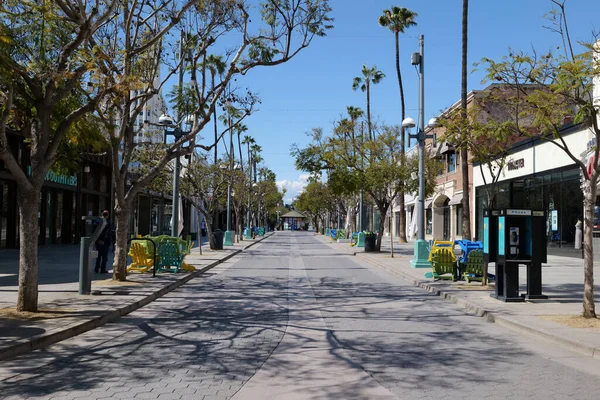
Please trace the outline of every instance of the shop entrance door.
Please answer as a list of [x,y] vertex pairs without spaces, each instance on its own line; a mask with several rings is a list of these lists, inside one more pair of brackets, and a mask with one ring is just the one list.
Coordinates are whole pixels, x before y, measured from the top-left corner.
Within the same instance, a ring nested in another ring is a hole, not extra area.
[[443,240],[450,240],[451,233],[450,224],[451,220],[450,215],[450,211],[449,200],[451,199],[446,199],[443,206]]

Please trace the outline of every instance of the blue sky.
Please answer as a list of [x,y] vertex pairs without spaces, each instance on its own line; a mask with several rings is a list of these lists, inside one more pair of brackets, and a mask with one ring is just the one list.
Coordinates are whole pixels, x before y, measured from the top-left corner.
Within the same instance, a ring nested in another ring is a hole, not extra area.
[[[314,127],[322,127],[326,133],[330,132],[335,121],[346,114],[346,106],[351,105],[366,108],[366,94],[351,89],[353,77],[361,75],[361,65],[376,66],[388,76],[372,89],[372,116],[385,124],[400,124],[400,105],[395,68],[394,37],[392,32],[379,26],[377,20],[383,10],[394,5],[406,7],[418,13],[417,26],[409,29],[400,39],[401,55],[401,67],[405,91],[407,114],[417,120],[418,108],[418,76],[410,61],[410,54],[418,50],[418,34],[425,34],[425,121],[460,100],[462,0],[409,0],[401,2],[374,0],[331,0],[335,28],[329,32],[327,37],[316,39],[311,46],[288,63],[280,66],[253,70],[238,82],[258,93],[262,102],[258,111],[247,119],[248,133],[262,146],[265,165],[276,173],[279,186],[287,188],[286,203],[297,195],[305,183],[304,173],[295,169],[293,160],[289,153],[292,144],[306,145],[310,140],[306,134]],[[469,70],[473,69],[472,64],[484,57],[499,59],[508,52],[508,48],[529,51],[533,48],[542,52],[555,48],[560,42],[559,36],[542,27],[549,24],[543,17],[552,7],[551,0],[505,0],[498,2],[486,0],[471,0],[469,14]],[[591,41],[593,30],[600,30],[600,19],[595,21],[593,17],[600,15],[600,2],[596,0],[568,0],[567,7],[571,37],[575,40]],[[475,71],[469,75],[468,90],[480,89],[488,85],[482,83],[483,71]]]

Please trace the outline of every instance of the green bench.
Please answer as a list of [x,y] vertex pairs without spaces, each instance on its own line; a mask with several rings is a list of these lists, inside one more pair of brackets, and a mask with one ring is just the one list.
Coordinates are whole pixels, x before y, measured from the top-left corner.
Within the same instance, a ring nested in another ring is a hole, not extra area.
[[477,281],[482,282],[483,278],[484,258],[482,250],[472,250],[468,255],[467,262],[464,266],[463,277],[467,283],[473,281]]
[[432,274],[434,279],[453,280],[454,282],[455,278],[454,273],[456,265],[456,259],[451,249],[439,248],[436,252],[432,253],[431,256]]

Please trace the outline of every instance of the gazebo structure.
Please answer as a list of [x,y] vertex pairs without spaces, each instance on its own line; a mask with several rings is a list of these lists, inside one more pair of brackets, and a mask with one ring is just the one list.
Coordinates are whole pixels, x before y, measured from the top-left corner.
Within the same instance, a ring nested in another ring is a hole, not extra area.
[[281,216],[281,223],[284,230],[297,230],[302,229],[303,225],[303,221],[306,217],[298,212],[293,210]]

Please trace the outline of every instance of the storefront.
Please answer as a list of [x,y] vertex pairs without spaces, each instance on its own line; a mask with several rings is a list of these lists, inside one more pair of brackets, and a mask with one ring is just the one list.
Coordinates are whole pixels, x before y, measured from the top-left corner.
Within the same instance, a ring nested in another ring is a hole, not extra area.
[[[69,244],[78,244],[81,236],[91,234],[92,225],[84,222],[81,217],[87,215],[99,215],[103,209],[111,209],[110,182],[110,170],[108,157],[104,155],[85,155],[81,154],[81,170],[75,174],[62,173],[52,169],[47,172],[44,183],[40,192],[40,202],[38,210],[38,236],[37,240],[39,245]],[[0,249],[13,248],[19,248],[19,217],[17,199],[17,184],[12,175],[0,164]],[[25,165],[29,164],[27,147],[23,143],[22,139],[17,135],[9,135],[9,142],[20,162]],[[26,174],[30,172],[29,167],[24,169]]]
[[[546,227],[548,254],[575,257],[582,257],[582,249],[575,247],[576,224],[583,219],[583,195],[580,185],[580,169],[564,151],[551,142],[535,139],[531,139],[518,144],[512,148],[495,188],[495,208],[525,208],[545,211],[547,220]],[[476,226],[477,239],[481,239],[483,235],[483,211],[488,205],[488,195],[479,166],[474,171]],[[564,131],[563,135],[565,142],[573,154],[579,156],[585,153],[591,132],[587,129],[573,127]],[[487,183],[491,181],[491,176],[484,165]]]

